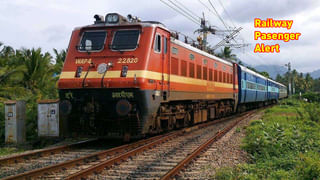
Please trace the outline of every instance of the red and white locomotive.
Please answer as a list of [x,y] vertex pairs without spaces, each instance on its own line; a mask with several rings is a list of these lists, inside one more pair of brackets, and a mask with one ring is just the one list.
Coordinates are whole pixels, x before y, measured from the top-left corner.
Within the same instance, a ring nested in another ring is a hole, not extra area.
[[170,32],[165,26],[158,22],[150,21],[141,21],[137,18],[131,16],[127,18],[115,13],[109,13],[105,18],[96,14],[94,24],[74,29],[71,38],[65,63],[58,83],[60,98],[60,107],[62,126],[66,135],[70,133],[77,133],[101,136],[124,136],[139,137],[149,134],[153,134],[210,120],[235,112],[238,104],[238,65],[219,58],[188,44],[178,40],[175,33]]

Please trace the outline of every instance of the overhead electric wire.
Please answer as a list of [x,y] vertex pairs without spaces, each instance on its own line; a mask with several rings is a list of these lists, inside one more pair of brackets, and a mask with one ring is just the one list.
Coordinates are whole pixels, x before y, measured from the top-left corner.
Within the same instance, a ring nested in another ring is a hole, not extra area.
[[174,0],[178,3],[188,11],[198,18],[201,19],[201,17],[196,14],[191,10],[181,3],[180,1],[176,0]]
[[[235,28],[236,26],[234,22],[233,19],[226,9],[221,1],[222,0],[218,0],[218,1],[224,10],[226,14],[230,19],[230,21]],[[244,44],[248,42],[240,35],[242,34],[239,34],[240,38],[244,41],[246,42],[243,42]]]
[[186,15],[182,12],[176,8],[172,6],[168,3],[163,0],[160,0],[161,2],[165,4],[169,7],[182,15],[194,23],[198,25],[201,25],[200,22],[197,21],[190,17]]
[[218,1],[222,7],[227,16],[230,18],[230,21],[234,27],[236,27],[232,19],[232,18],[228,12],[225,8],[223,4],[220,0],[218,0]]
[[206,8],[208,8],[206,9],[214,15],[218,17],[218,15],[213,12],[209,7],[200,0],[197,0]]
[[213,5],[211,1],[209,0],[208,1],[209,3],[217,15],[219,19],[228,31],[229,29],[229,28],[226,24],[222,18],[219,14],[215,7]]
[[188,10],[186,10],[181,7],[172,1],[170,0],[168,0],[169,2],[177,8],[179,9],[191,18],[195,20],[196,21],[200,22],[200,20],[201,18],[196,19],[192,14],[192,11],[190,15],[190,10],[188,13]]

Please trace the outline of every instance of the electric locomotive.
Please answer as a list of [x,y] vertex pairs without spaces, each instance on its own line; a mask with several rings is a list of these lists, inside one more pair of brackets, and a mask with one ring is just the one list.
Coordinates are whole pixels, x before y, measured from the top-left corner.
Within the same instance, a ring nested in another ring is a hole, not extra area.
[[188,44],[178,40],[176,34],[169,31],[163,24],[153,21],[142,21],[130,15],[127,18],[115,13],[110,13],[105,17],[96,15],[94,24],[73,29],[64,66],[58,84],[60,99],[61,126],[65,135],[76,134],[86,134],[106,136],[124,136],[139,137],[202,122],[234,112],[236,108],[238,92],[237,75],[237,65],[216,57]]
[[75,28],[72,33],[64,66],[58,84],[60,100],[60,127],[63,136],[79,134],[114,137],[139,138],[150,134],[154,134],[203,122],[227,115],[236,112],[241,103],[249,103],[238,99],[242,94],[241,89],[246,87],[241,85],[239,79],[242,69],[238,64],[221,59],[209,53],[195,44],[180,41],[177,33],[169,31],[162,23],[153,21],[142,21],[138,18],[130,15],[124,17],[116,13],[110,13],[105,16],[95,15],[95,22],[91,25]]

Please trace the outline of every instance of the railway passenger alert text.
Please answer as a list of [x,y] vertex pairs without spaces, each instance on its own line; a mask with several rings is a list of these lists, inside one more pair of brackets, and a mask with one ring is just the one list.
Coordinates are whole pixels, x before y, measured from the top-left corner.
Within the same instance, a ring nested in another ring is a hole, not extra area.
[[[257,40],[280,40],[285,42],[289,42],[291,40],[298,40],[301,35],[301,33],[287,33],[289,32],[283,33],[266,33],[259,31],[255,31],[254,34],[254,39]],[[258,19],[260,18],[255,18],[254,23],[254,27],[257,28],[285,28],[286,30],[290,30],[293,24],[293,20],[275,20],[271,18],[267,18],[266,20]],[[280,51],[280,46],[279,44],[271,45],[267,45],[263,43],[257,43],[254,50],[255,53],[275,53],[273,52],[279,53]]]

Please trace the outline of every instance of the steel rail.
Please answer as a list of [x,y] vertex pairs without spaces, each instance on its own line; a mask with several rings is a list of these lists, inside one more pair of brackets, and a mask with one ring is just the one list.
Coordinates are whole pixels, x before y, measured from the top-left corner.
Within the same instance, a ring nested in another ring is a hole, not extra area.
[[25,160],[28,160],[33,157],[39,157],[47,155],[51,155],[56,153],[63,152],[69,149],[86,144],[98,140],[96,139],[90,139],[92,140],[87,140],[67,145],[63,145],[50,148],[43,149],[37,150],[30,152],[20,154],[2,158],[0,158],[0,167],[2,167],[5,165],[11,164],[14,163],[18,163]]
[[133,143],[124,145],[110,149],[99,152],[94,153],[86,156],[75,159],[45,167],[41,168],[15,175],[7,177],[6,177],[2,180],[21,179],[28,179],[38,177],[45,174],[50,174],[48,173],[58,171],[60,170],[64,170],[68,167],[75,166],[80,164],[87,163],[88,160],[94,159],[98,160],[114,154],[120,153],[125,150],[130,148],[134,148],[142,145],[158,139],[161,139],[167,136],[169,136],[173,134],[179,133],[180,131],[176,132],[172,132],[164,135],[161,135],[150,138]]
[[109,168],[115,164],[120,163],[124,161],[130,157],[149,149],[169,140],[185,132],[189,132],[198,129],[209,126],[228,120],[235,118],[236,115],[228,117],[222,118],[220,120],[212,121],[203,124],[199,124],[195,126],[189,128],[185,128],[172,135],[164,140],[159,140],[150,143],[128,152],[123,154],[121,154],[111,159],[107,160],[95,165],[66,177],[65,179],[71,180],[78,179],[85,179],[90,175],[94,173],[97,173],[101,171],[106,168]]
[[139,153],[158,145],[167,141],[173,138],[178,136],[179,133],[175,133],[173,134],[149,143],[125,153],[117,156],[106,161],[104,161],[96,165],[92,166],[77,173],[71,175],[65,178],[66,180],[77,179],[82,179],[87,177],[87,176],[96,172],[102,171],[103,169],[108,168],[117,163],[119,163]]
[[222,130],[218,132],[202,144],[189,155],[181,161],[173,168],[162,177],[161,176],[161,180],[166,180],[173,179],[176,174],[177,174],[183,169],[194,159],[198,156],[214,142],[221,138],[223,136],[239,123],[241,121],[248,117],[256,111],[254,110],[247,113],[243,116],[241,117],[233,123]]
[[171,132],[166,134],[160,135],[133,143],[124,145],[110,149],[95,153],[82,157],[64,162],[41,168],[15,175],[3,178],[4,180],[15,179],[28,179],[50,174],[51,172],[55,172],[61,170],[66,170],[68,167],[77,166],[81,164],[84,164],[91,160],[100,160],[107,157],[107,156],[116,155],[115,157],[106,160],[102,162],[78,172],[71,175],[65,179],[79,179],[84,178],[93,173],[100,171],[106,167],[110,167],[116,163],[119,163],[128,158],[138,153],[146,150],[156,146],[156,145],[167,141],[171,138],[171,139],[186,132],[189,132],[198,129],[216,124],[225,121],[232,119],[238,116],[238,114],[231,116],[222,118],[218,120],[212,121],[206,123],[200,124]]

